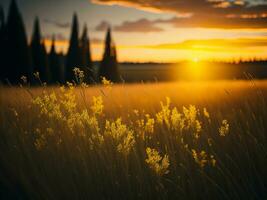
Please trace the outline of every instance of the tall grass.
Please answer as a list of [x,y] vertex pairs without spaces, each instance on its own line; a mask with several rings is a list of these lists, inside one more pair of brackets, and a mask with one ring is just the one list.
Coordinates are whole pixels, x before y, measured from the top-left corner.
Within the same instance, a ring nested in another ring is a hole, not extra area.
[[255,86],[250,86],[251,82],[232,82],[192,83],[175,83],[151,85],[113,85],[106,81],[104,86],[99,87],[75,86],[71,84],[65,87],[17,88],[1,88],[0,102],[1,107],[0,126],[0,199],[166,199],[267,199],[267,144],[266,131],[267,125],[266,82],[256,82]]

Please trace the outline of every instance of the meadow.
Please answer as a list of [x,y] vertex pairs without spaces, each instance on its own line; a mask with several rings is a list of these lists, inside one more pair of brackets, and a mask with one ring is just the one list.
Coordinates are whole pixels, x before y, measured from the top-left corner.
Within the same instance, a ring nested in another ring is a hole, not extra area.
[[26,81],[22,87],[0,87],[0,199],[236,199],[267,199],[267,193],[267,107],[266,103],[267,91],[267,81],[243,81],[182,82],[118,85],[105,81],[99,86],[76,85],[70,84],[64,87],[28,87]]

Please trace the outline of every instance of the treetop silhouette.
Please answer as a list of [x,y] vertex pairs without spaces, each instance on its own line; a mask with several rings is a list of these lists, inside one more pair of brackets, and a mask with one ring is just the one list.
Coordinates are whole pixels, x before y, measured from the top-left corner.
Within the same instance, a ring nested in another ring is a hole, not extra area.
[[80,66],[81,62],[80,50],[79,45],[79,31],[78,18],[76,13],[74,13],[73,18],[72,25],[72,29],[71,34],[69,47],[66,59],[66,79],[67,81],[71,81],[74,80],[73,68],[78,67]]
[[90,41],[88,35],[87,27],[88,26],[84,25],[83,32],[80,41],[81,60],[81,67],[85,74],[85,82],[90,83],[95,82],[94,77],[93,66],[91,56],[90,45]]
[[100,80],[104,77],[113,82],[119,82],[120,80],[119,69],[118,71],[117,57],[115,44],[112,40],[111,32],[111,28],[109,27],[107,31],[105,43],[105,48],[103,58],[99,68],[99,71],[98,76]]
[[26,32],[25,32],[23,20],[15,0],[12,0],[9,9],[6,26],[6,36],[7,40],[6,51],[7,55],[6,56],[5,69],[6,69],[4,73],[6,78],[12,83],[17,83],[22,75],[30,76],[32,74],[31,61],[30,54],[27,42]]
[[45,48],[44,43],[42,39],[40,28],[39,21],[38,17],[36,17],[34,23],[33,33],[32,37],[31,44],[30,43],[32,57],[33,67],[34,72],[37,72],[37,70],[40,74],[40,78],[43,82],[44,81],[48,82],[50,78],[49,71],[48,60]]

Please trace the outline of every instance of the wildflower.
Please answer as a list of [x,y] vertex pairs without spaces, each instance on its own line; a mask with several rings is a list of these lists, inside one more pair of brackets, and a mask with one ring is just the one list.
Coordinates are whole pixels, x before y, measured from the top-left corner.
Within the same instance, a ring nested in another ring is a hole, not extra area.
[[27,82],[27,77],[25,76],[21,76],[21,79],[25,85]]
[[221,127],[219,129],[219,135],[222,136],[226,136],[229,132],[229,125],[227,120],[223,120],[222,123]]
[[134,109],[133,112],[136,116],[139,116],[139,111],[136,109]]
[[104,134],[111,137],[115,143],[117,147],[118,152],[128,155],[130,151],[133,147],[135,143],[135,139],[133,135],[133,131],[129,129],[126,125],[122,123],[121,118],[119,118],[114,122],[106,121],[105,130]]
[[184,127],[184,121],[185,123],[184,119],[180,113],[178,112],[176,107],[172,109],[171,116],[171,121],[172,127],[175,131],[176,130],[182,131]]
[[205,118],[210,119],[210,115],[205,107],[204,109],[203,107],[203,113],[204,117],[207,117]]
[[84,72],[78,68],[77,67],[73,69],[74,74],[76,79],[78,83],[82,83],[84,78]]
[[194,125],[197,116],[197,112],[198,112],[195,106],[191,105],[190,104],[189,108],[183,107],[183,112],[184,116],[187,121],[187,126],[190,127],[193,123]]
[[148,165],[157,175],[161,176],[169,173],[169,171],[168,169],[170,164],[169,160],[168,155],[160,156],[159,152],[155,149],[152,149],[148,147],[149,148],[146,148],[147,159],[145,160]]
[[42,97],[38,97],[36,98],[32,101],[34,105],[38,106],[40,110],[40,114],[47,116],[50,118],[60,119],[62,118],[62,114],[60,109],[60,105],[58,103],[57,98],[54,92],[50,94],[46,94]]
[[215,167],[216,163],[216,161],[213,155],[210,156],[210,161],[212,166]]
[[101,96],[95,97],[94,95],[93,98],[93,103],[91,107],[91,109],[94,115],[100,115],[103,111],[104,106],[103,105],[103,100]]
[[114,84],[109,80],[104,77],[102,77],[101,83],[105,86],[110,86]]
[[170,114],[171,112],[169,106],[170,108],[170,98],[168,97],[166,97],[166,102],[165,106],[162,101],[161,103],[160,101],[161,107],[162,110],[160,112],[156,114],[156,118],[158,123],[161,124],[165,123],[169,129],[170,127],[170,123],[169,118],[170,120]]
[[151,116],[147,114],[146,117],[145,129],[144,127],[145,131],[145,132],[149,133],[153,133],[154,131],[154,126],[155,120],[152,118],[149,117]]
[[198,139],[200,135],[200,133],[202,129],[202,128],[201,124],[199,120],[195,120],[195,138]]
[[192,156],[196,163],[202,168],[206,166],[208,164],[212,165],[210,166],[215,166],[216,162],[216,161],[213,155],[210,155],[210,156],[203,150],[199,152],[195,151],[197,150],[192,149],[191,152],[192,152]]
[[36,138],[34,142],[34,145],[37,150],[39,150],[43,149],[46,145],[47,141],[46,143],[46,138],[44,134],[40,132],[42,131],[38,128],[35,129]]
[[192,149],[192,153],[193,159],[194,159],[196,163],[198,163],[201,168],[202,168],[206,165],[207,161],[208,163],[207,156],[206,152],[202,150],[200,153],[197,153],[196,150]]
[[65,91],[64,87],[60,89],[65,92],[63,92],[63,96],[61,97],[60,104],[63,108],[64,109],[70,114],[70,113],[74,113],[76,110],[77,103],[76,102],[76,98],[74,92],[74,88],[72,83],[67,83],[68,87],[67,91],[66,89]]
[[38,71],[34,73],[33,74],[36,79],[40,79],[40,75]]

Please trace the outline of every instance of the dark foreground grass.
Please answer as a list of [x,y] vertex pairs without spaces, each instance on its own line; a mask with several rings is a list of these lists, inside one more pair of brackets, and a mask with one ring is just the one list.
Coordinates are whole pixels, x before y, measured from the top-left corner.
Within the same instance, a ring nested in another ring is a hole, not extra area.
[[[236,199],[267,199],[267,129],[266,82],[256,82],[252,87],[250,82],[214,82],[212,83],[178,83],[151,85],[128,85],[87,88],[65,88],[64,92],[57,88],[37,88],[28,90],[19,88],[1,88],[0,133],[0,199]],[[170,103],[164,97],[170,96]]]

